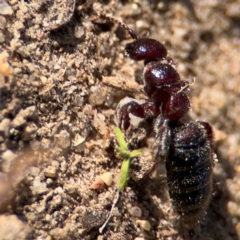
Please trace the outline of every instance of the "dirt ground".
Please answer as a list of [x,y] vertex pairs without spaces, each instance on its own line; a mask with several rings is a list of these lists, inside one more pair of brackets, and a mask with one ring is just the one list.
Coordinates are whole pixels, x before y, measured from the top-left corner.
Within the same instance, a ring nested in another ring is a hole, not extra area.
[[[151,0],[94,1],[68,0],[21,0],[0,0],[0,213],[0,239],[10,240],[15,239],[85,239],[136,239],[206,239],[229,240],[240,239],[240,120],[240,1],[227,0],[177,1]],[[214,169],[214,176],[216,189],[206,215],[190,237],[188,232],[179,226],[180,219],[174,211],[169,199],[167,186],[156,177],[147,179],[143,185],[139,184],[148,166],[152,165],[151,138],[142,143],[143,154],[132,161],[130,179],[127,186],[122,192],[109,223],[101,235],[99,229],[107,218],[116,194],[116,184],[122,161],[114,156],[114,115],[117,104],[123,97],[146,98],[141,91],[143,64],[131,61],[124,53],[125,44],[132,41],[126,31],[116,24],[100,19],[92,21],[96,13],[102,13],[122,21],[135,30],[138,36],[148,33],[151,38],[155,38],[164,43],[182,78],[191,82],[189,96],[192,105],[188,117],[194,120],[200,120],[208,122],[213,126],[216,140],[215,149],[218,159]]]

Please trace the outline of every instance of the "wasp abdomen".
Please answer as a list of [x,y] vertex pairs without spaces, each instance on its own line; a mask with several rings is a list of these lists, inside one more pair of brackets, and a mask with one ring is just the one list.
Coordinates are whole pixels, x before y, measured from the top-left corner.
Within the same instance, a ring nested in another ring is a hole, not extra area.
[[167,178],[169,193],[174,208],[178,211],[182,218],[182,222],[185,227],[191,227],[197,224],[200,219],[204,216],[206,208],[208,207],[212,191],[212,183],[213,163],[211,143],[211,139],[209,139],[208,133],[204,126],[198,122],[191,121],[187,124],[173,128],[171,137],[172,139],[169,150],[168,156],[166,160]]

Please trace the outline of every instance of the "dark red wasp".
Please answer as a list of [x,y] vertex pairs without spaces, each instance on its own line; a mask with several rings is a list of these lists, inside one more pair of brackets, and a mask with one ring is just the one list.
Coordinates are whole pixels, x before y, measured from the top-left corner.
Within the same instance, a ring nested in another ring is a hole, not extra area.
[[140,101],[130,98],[123,99],[119,104],[116,113],[118,124],[121,129],[126,130],[140,121],[148,119],[154,122],[153,129],[155,133],[155,147],[157,151],[155,162],[164,161],[166,165],[167,177],[170,198],[173,206],[180,215],[182,225],[187,228],[191,228],[195,226],[204,215],[211,199],[213,184],[213,167],[214,163],[213,140],[213,132],[211,127],[207,122],[194,121],[184,122],[180,120],[190,110],[190,102],[186,92],[189,86],[188,82],[181,79],[173,63],[172,59],[168,57],[167,50],[159,41],[146,37],[138,38],[134,31],[124,24],[112,18],[100,14],[99,17],[118,23],[122,27],[126,29],[134,41],[125,45],[125,50],[129,58],[135,61],[144,61],[144,69],[143,73],[144,87],[144,91],[148,98],[146,101]]

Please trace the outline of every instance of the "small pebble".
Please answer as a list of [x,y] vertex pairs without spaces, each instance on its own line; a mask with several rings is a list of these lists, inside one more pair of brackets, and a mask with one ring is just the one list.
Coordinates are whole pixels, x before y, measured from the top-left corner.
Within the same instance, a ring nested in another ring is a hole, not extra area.
[[54,191],[55,194],[60,194],[64,193],[64,191],[62,187],[57,187]]
[[70,184],[66,184],[65,186],[64,184],[64,188],[68,194],[72,194],[76,191],[76,187],[74,185]]
[[91,184],[90,189],[97,190],[103,189],[105,184],[103,180],[98,177],[99,178],[95,178],[97,179]]
[[49,168],[46,168],[44,173],[46,177],[53,178],[55,178],[57,174],[57,172],[55,168],[50,166],[47,167]]
[[45,206],[38,206],[36,209],[38,213],[43,213],[45,210]]
[[49,187],[50,187],[53,182],[53,180],[51,178],[47,178],[46,183],[48,188]]
[[81,39],[79,38],[83,37],[85,32],[84,33],[84,28],[81,26],[75,26],[75,30],[74,34],[76,38]]
[[84,151],[86,148],[86,144],[84,143],[76,146],[75,147],[75,152],[79,153]]
[[102,225],[105,221],[107,217],[108,211],[99,209],[89,208],[88,208],[81,218],[81,222],[83,227],[89,229],[96,228]]
[[106,131],[107,131],[107,127],[105,122],[105,118],[103,114],[97,113],[97,111],[95,111],[94,116],[93,122],[93,126],[97,129],[100,134],[105,135]]
[[237,204],[235,202],[229,201],[227,204],[227,208],[229,213],[233,216],[237,216],[238,214],[238,208],[239,208]]
[[51,218],[51,215],[47,214],[45,217],[45,220],[48,222],[50,222]]
[[80,152],[84,151],[84,150],[86,147],[85,143],[84,143],[86,139],[81,136],[82,135],[76,134],[75,138],[74,139],[74,144],[75,150],[76,152]]
[[0,135],[5,135],[3,136],[8,137],[10,128],[10,119],[6,118],[2,120],[0,124]]
[[[52,227],[53,227],[57,226],[58,222],[56,220],[52,218],[50,221],[51,228]],[[50,235],[52,235],[51,232],[50,230]],[[56,239],[55,237],[54,239]]]
[[50,232],[50,235],[55,239],[67,239],[69,234],[68,233],[64,228],[55,228],[56,229],[52,229]]
[[60,170],[63,172],[65,172],[67,169],[67,165],[66,161],[62,161],[60,166]]
[[107,89],[105,88],[91,88],[92,92],[93,93],[90,93],[89,99],[89,103],[92,105],[101,105],[105,102],[107,95]]
[[144,220],[137,220],[136,223],[140,225],[141,228],[147,231],[150,231],[151,227],[150,223],[148,221]]
[[33,188],[32,188],[35,194],[37,194],[37,195],[46,193],[47,191],[46,183],[42,182],[41,181],[39,176],[35,177],[35,178],[33,182]]
[[129,209],[130,216],[131,214],[132,216],[140,218],[142,215],[142,211],[139,207],[135,206]]
[[100,178],[107,186],[111,186],[113,180],[112,175],[110,172],[107,172],[103,174],[100,176]]
[[77,146],[83,143],[86,139],[81,136],[80,134],[76,134],[75,138],[74,139],[74,146]]
[[25,27],[21,21],[16,21],[15,24],[16,29],[19,31],[26,29],[25,28]]
[[17,115],[12,122],[12,124],[11,124],[13,128],[17,128],[25,124],[26,122],[26,120],[22,117],[24,116],[19,116]]
[[0,30],[5,30],[7,23],[6,18],[2,16],[0,16]]
[[7,4],[5,0],[0,0],[0,14],[3,15],[12,15],[13,13],[13,11],[11,7]]
[[62,148],[66,148],[70,146],[70,135],[66,130],[62,130],[59,135],[59,143]]

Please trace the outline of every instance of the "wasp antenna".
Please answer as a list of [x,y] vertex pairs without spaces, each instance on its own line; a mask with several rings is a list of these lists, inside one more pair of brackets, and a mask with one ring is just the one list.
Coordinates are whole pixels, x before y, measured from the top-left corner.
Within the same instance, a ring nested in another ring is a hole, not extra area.
[[137,36],[133,29],[131,29],[124,23],[118,20],[111,17],[107,16],[103,14],[97,14],[97,15],[92,17],[92,19],[93,21],[100,18],[113,22],[117,24],[126,30],[132,39],[135,40],[137,39]]

